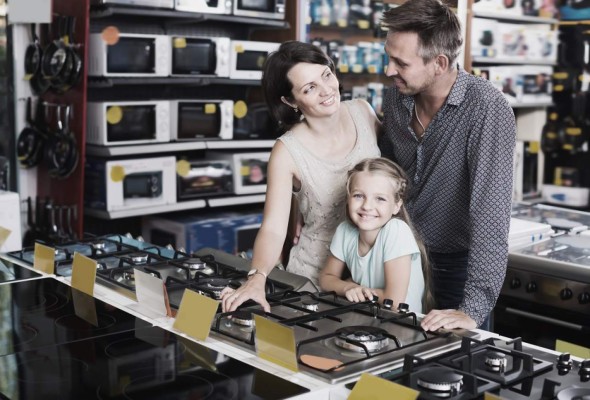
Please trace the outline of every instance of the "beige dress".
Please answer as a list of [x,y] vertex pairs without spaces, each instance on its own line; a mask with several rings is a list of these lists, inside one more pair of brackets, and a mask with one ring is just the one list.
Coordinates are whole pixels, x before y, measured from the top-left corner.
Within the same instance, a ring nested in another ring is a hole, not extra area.
[[304,224],[298,243],[291,250],[286,270],[309,278],[314,284],[318,284],[319,273],[325,264],[327,258],[332,237],[337,227],[345,219],[347,171],[364,158],[381,156],[377,145],[373,121],[368,121],[357,99],[341,103],[348,110],[355,125],[357,138],[355,146],[345,158],[339,161],[326,161],[318,158],[309,151],[297,140],[292,131],[287,132],[278,139],[286,146],[294,161],[301,177],[301,189],[294,194],[298,201],[299,208],[304,220]]

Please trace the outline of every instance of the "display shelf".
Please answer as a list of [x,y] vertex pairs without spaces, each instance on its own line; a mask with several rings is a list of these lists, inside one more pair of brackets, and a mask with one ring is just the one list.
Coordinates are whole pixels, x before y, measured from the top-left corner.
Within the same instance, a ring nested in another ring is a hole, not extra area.
[[214,149],[272,148],[276,140],[227,140],[225,141],[191,141],[181,142],[159,143],[140,144],[125,146],[108,146],[86,145],[86,153],[91,156],[106,157],[160,153]]
[[260,80],[229,79],[231,78],[214,78],[192,77],[188,76],[186,77],[112,77],[108,78],[104,77],[88,77],[88,87],[93,88],[109,88],[117,86],[130,85],[173,85],[184,86],[188,85],[192,86],[223,85],[248,86],[260,86]]
[[110,4],[110,5],[93,6],[90,10],[90,18],[94,19],[107,18],[115,16],[119,16],[149,18],[154,18],[164,22],[166,24],[185,24],[206,21],[225,22],[243,24],[260,27],[265,29],[272,28],[286,29],[290,27],[289,23],[283,20],[279,20],[216,14],[187,12],[165,9],[154,8],[128,7],[121,5]]
[[478,56],[472,58],[472,63],[485,64],[490,64],[499,65],[503,64],[520,65],[546,65],[553,66],[557,65],[557,61],[546,60],[542,59],[522,59],[508,58],[504,58],[484,57]]
[[528,103],[519,103],[511,104],[512,109],[513,108],[541,108],[550,107],[554,105],[552,102],[532,102]]
[[482,11],[475,11],[474,9],[473,13],[474,17],[486,18],[507,21],[534,23],[557,24],[559,20],[552,18],[538,17],[532,16],[520,15],[512,14],[504,12]]
[[146,215],[194,209],[203,208],[207,206],[206,200],[201,199],[192,201],[180,202],[174,204],[160,205],[131,209],[112,211],[101,210],[89,208],[85,208],[85,214],[91,216],[109,220],[130,217],[134,217]]
[[257,194],[255,195],[246,195],[229,197],[219,198],[208,198],[207,200],[209,207],[217,207],[230,206],[250,204],[261,203],[265,202],[265,194]]

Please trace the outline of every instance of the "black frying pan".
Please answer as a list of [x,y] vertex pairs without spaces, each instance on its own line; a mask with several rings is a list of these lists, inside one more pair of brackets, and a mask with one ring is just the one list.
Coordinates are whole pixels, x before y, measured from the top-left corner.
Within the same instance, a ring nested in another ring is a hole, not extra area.
[[41,65],[41,72],[44,77],[52,81],[52,86],[55,86],[53,81],[59,79],[61,74],[70,72],[64,70],[71,67],[72,62],[66,41],[66,27],[67,21],[65,17],[58,16],[56,22],[58,27],[57,30],[57,35],[54,35],[54,39],[44,50]]
[[28,45],[25,54],[25,73],[27,78],[29,79],[39,72],[43,52],[39,40],[39,38],[36,33],[36,24],[31,24],[31,33],[33,42]]
[[17,155],[20,165],[25,168],[35,167],[39,163],[42,153],[42,149],[44,140],[43,135],[36,127],[32,117],[32,101],[30,97],[27,99],[26,112],[26,116],[27,126],[22,130],[17,139]]
[[74,38],[75,24],[76,20],[75,17],[66,17],[66,24],[65,22],[66,29],[65,36],[67,45],[66,49],[68,53],[68,62],[59,74],[51,80],[52,82],[52,87],[58,92],[62,93],[68,90],[79,82],[82,69],[82,61],[76,50],[77,45]]

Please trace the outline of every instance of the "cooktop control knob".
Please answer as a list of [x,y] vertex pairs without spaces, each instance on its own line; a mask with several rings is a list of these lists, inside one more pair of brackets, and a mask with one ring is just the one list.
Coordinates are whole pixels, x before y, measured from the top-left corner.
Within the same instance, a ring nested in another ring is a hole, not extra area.
[[386,309],[391,310],[393,305],[393,300],[391,299],[385,299],[383,302],[383,307]]
[[572,367],[572,361],[569,353],[563,353],[558,356],[557,363],[557,368],[559,375],[564,375],[568,373],[571,369]]
[[565,301],[570,299],[573,297],[573,293],[571,289],[566,287],[560,291],[560,298]]
[[532,281],[528,283],[526,287],[526,292],[529,293],[533,293],[537,291],[537,284],[533,281]]
[[406,303],[399,303],[398,308],[398,312],[402,313],[406,313],[409,312],[409,305]]
[[578,300],[580,304],[586,304],[590,303],[590,293],[588,292],[583,292],[578,295]]
[[521,287],[521,282],[519,278],[513,278],[510,283],[510,288],[513,289],[517,289]]
[[586,382],[590,380],[590,359],[585,359],[587,360],[583,360],[580,364],[579,373],[580,377],[583,382]]

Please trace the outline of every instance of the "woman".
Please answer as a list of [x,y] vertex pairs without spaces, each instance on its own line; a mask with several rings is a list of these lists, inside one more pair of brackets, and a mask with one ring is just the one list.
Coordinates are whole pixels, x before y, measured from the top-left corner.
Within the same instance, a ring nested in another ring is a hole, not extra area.
[[330,241],[338,224],[344,220],[345,215],[347,171],[363,158],[380,156],[376,140],[381,124],[370,105],[365,100],[354,100],[341,103],[339,85],[333,61],[316,46],[304,42],[287,41],[268,57],[263,68],[262,86],[267,105],[286,133],[279,138],[272,149],[268,167],[267,190],[263,221],[254,244],[252,266],[248,280],[236,292],[226,288],[222,295],[222,306],[224,311],[233,311],[246,300],[251,299],[261,304],[267,312],[270,308],[265,298],[265,280],[279,258],[287,232],[292,194],[296,198],[304,223],[298,242],[291,250],[287,270],[307,277],[317,285],[319,272],[323,267],[329,253]]

